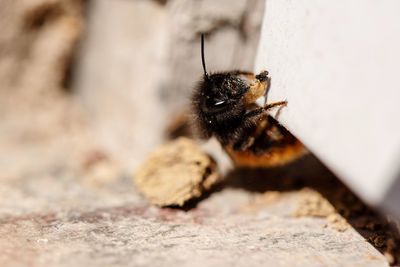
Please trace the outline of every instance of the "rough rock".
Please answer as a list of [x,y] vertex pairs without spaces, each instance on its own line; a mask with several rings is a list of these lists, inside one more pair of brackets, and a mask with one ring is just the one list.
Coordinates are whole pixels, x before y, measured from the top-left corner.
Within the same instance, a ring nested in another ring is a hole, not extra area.
[[217,182],[219,175],[215,161],[206,154],[195,141],[187,138],[181,137],[162,146],[155,151],[147,158],[143,164],[138,167],[134,175],[135,182],[137,187],[151,203],[161,206],[181,206],[189,200],[198,198],[213,186]]

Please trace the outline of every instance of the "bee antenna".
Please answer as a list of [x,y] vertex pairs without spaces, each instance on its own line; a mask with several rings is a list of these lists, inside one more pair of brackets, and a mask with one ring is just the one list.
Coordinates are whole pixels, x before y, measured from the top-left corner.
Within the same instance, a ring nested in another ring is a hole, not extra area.
[[204,74],[207,80],[209,77],[209,76],[206,69],[205,59],[204,52],[204,34],[201,34],[201,53],[202,63]]

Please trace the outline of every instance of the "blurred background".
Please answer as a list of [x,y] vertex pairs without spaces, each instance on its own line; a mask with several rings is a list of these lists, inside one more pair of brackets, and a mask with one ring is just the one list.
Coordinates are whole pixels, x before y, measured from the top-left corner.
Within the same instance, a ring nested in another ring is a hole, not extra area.
[[[169,122],[186,110],[188,99],[193,87],[201,75],[199,36],[202,31],[208,33],[207,46],[207,60],[210,70],[225,70],[233,67],[252,70],[263,12],[263,0],[223,1],[153,1],[99,0],[93,1],[71,0],[28,0],[24,1],[0,0],[0,23],[1,27],[0,48],[0,163],[2,184],[7,180],[23,184],[26,178],[30,181],[44,177],[83,177],[87,175],[95,179],[117,177],[130,174],[149,151],[162,142]],[[17,210],[10,206],[36,205],[28,201],[15,199],[18,194],[3,187],[1,208],[13,212]]]

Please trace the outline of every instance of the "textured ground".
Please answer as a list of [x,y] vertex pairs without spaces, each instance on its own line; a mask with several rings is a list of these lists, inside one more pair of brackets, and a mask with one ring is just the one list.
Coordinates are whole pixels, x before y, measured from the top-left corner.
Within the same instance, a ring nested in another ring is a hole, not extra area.
[[[0,217],[0,261],[2,266],[102,266],[107,265],[128,266],[233,266],[388,266],[387,259],[365,239],[376,233],[367,227],[368,223],[376,224],[382,230],[383,224],[358,201],[311,157],[287,168],[265,172],[245,170],[231,173],[225,182],[204,198],[188,204],[184,209],[168,208],[161,209],[150,205],[138,194],[129,176],[116,173],[110,162],[104,159],[92,162],[90,168],[80,174],[64,170],[60,166],[51,173],[26,175],[22,177],[2,177]],[[360,232],[358,232],[336,213],[335,208],[342,211]],[[381,235],[382,242],[386,242],[386,233]]]

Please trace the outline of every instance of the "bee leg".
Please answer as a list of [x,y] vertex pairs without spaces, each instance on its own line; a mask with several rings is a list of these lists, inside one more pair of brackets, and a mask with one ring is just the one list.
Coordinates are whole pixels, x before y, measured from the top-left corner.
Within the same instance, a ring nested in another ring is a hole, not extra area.
[[242,127],[236,130],[236,137],[233,143],[233,149],[237,151],[245,151],[254,144],[257,128],[254,127],[258,125],[268,116],[264,108],[258,108],[247,113],[243,119]]
[[286,106],[288,102],[286,101],[278,101],[280,102],[276,102],[268,104],[265,106],[264,107],[265,110],[267,110],[277,107],[281,107]]
[[233,145],[233,149],[236,151],[245,151],[249,148],[254,144],[255,138],[251,136],[250,137],[246,134],[243,134],[240,139]]

